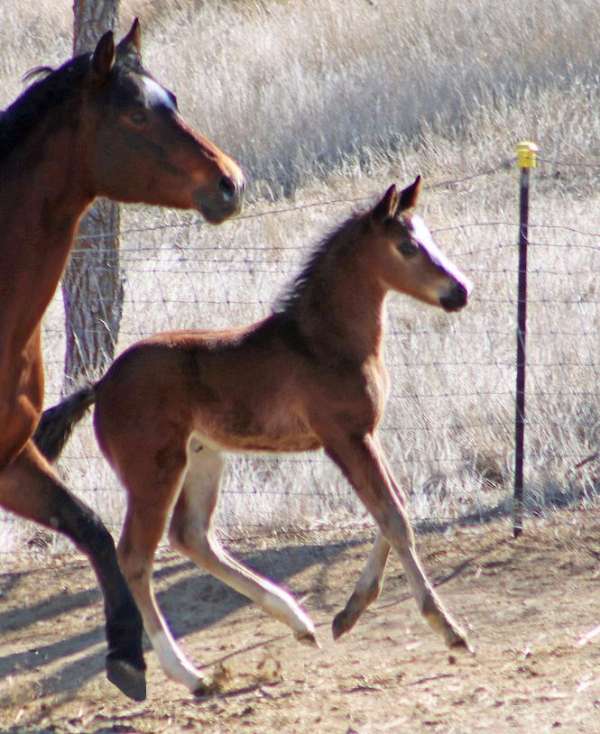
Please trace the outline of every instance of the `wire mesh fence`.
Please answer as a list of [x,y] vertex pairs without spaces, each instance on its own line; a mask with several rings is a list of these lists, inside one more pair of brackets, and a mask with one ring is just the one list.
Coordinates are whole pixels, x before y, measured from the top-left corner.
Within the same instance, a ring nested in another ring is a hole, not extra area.
[[[514,457],[515,350],[518,261],[517,179],[509,161],[500,161],[477,172],[430,185],[423,198],[425,217],[440,246],[475,283],[471,305],[461,313],[448,315],[396,295],[389,298],[385,356],[393,385],[380,433],[393,469],[408,494],[414,520],[438,526],[510,510]],[[597,483],[593,460],[577,471],[576,465],[600,445],[597,340],[600,299],[600,221],[590,209],[589,199],[569,190],[556,172],[581,164],[542,159],[537,181],[534,175],[530,225],[525,483],[530,510],[558,503],[593,500]],[[232,222],[213,229],[194,218],[171,212],[155,225],[144,211],[133,210],[121,232],[121,266],[126,291],[117,353],[141,337],[160,331],[184,328],[218,328],[248,323],[264,316],[322,236],[371,198],[360,195],[254,208]],[[253,534],[273,529],[363,525],[369,522],[346,482],[321,453],[264,458],[232,457],[223,489],[219,521],[225,532]],[[88,420],[76,432],[64,452],[59,468],[71,488],[98,511],[109,527],[118,532],[123,515],[124,493],[101,456]],[[58,293],[43,323],[48,406],[58,400],[61,394],[65,342],[62,306]],[[3,514],[0,518],[0,548],[31,536],[32,526]],[[581,163],[589,180],[596,181],[600,168]],[[96,328],[103,329],[107,320],[98,315]]]

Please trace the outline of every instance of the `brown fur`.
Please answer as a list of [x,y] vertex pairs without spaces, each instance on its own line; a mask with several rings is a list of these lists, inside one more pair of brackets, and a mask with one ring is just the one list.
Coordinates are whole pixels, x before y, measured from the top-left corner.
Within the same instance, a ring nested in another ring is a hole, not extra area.
[[[390,544],[400,554],[414,595],[424,615],[451,646],[467,646],[466,636],[445,610],[420,565],[402,495],[385,460],[377,435],[390,384],[383,358],[384,300],[391,289],[452,311],[465,306],[471,285],[437,250],[423,224],[411,213],[419,192],[419,180],[399,194],[392,185],[375,208],[352,217],[322,244],[270,317],[246,328],[219,332],[193,331],[164,333],[138,342],[122,354],[98,383],[78,399],[96,403],[94,422],[99,445],[128,492],[128,510],[119,547],[120,562],[143,616],[145,626],[167,674],[195,691],[203,686],[201,674],[187,662],[171,638],[150,586],[153,556],[171,512],[170,538],[177,548],[287,623],[302,641],[314,641],[314,627],[292,598],[225,555],[210,528],[217,499],[223,453],[307,451],[321,447],[343,472],[381,529],[368,569],[362,577],[346,611],[333,627],[336,636],[350,628],[367,605],[378,595]],[[60,424],[60,405],[54,419]]]

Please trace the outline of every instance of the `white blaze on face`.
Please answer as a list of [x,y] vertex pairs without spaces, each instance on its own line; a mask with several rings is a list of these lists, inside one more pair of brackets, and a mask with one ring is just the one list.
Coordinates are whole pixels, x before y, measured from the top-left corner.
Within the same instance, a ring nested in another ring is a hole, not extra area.
[[414,214],[410,219],[411,233],[414,239],[428,254],[433,263],[442,269],[451,277],[464,286],[468,295],[471,291],[473,286],[471,281],[443,254],[435,242],[429,230],[420,216]]
[[171,111],[176,113],[176,107],[172,98],[164,88],[154,80],[148,77],[144,77],[143,81],[145,92],[145,98],[149,108],[165,107]]

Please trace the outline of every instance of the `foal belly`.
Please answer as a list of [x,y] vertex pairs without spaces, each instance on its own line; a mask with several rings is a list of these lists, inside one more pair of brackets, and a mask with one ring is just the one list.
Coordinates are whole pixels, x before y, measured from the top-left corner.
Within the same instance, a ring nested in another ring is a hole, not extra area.
[[321,447],[321,441],[302,420],[289,415],[283,416],[269,415],[261,416],[246,414],[238,408],[218,417],[208,416],[195,425],[198,437],[202,442],[201,437],[216,449],[235,452],[265,452],[270,453],[311,451]]

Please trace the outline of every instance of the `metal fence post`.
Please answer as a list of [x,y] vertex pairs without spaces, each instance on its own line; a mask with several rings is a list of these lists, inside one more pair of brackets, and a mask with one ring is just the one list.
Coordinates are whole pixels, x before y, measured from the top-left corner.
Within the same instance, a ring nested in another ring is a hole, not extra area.
[[526,366],[527,289],[527,262],[529,199],[529,171],[536,166],[536,155],[538,148],[533,142],[524,141],[517,144],[517,165],[520,169],[520,208],[519,241],[518,293],[517,316],[517,361],[516,384],[515,445],[515,462],[513,516],[513,535],[516,539],[521,535],[523,528],[523,479],[524,457],[525,416]]

